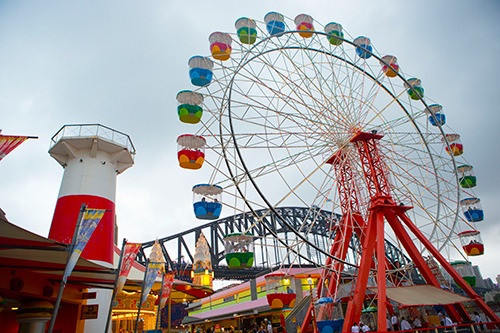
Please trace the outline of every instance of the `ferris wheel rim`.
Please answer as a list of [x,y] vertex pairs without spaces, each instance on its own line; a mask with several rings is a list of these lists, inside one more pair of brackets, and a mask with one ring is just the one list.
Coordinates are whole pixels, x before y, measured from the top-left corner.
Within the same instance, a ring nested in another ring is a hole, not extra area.
[[[287,46],[278,48],[270,49],[254,54],[250,57],[250,50],[256,48],[261,44],[272,38],[278,38],[284,35],[296,34],[301,31],[293,30],[284,32],[279,36],[268,36],[262,39],[246,52],[236,67],[229,82],[227,89],[225,88],[222,105],[227,98],[228,117],[231,130],[231,136],[239,158],[247,176],[256,190],[269,208],[273,209],[274,207],[267,199],[257,184],[253,179],[241,153],[238,145],[232,120],[231,102],[231,98],[233,90],[234,78],[244,66],[259,57],[265,54],[282,50],[293,50],[306,49],[315,52],[319,52],[337,59],[347,64],[360,71],[392,97],[404,112],[406,117],[410,120],[425,145],[428,155],[432,161],[436,183],[439,188],[441,182],[438,178],[434,157],[430,150],[428,143],[419,125],[405,107],[393,93],[381,82],[371,74],[349,60],[331,53],[324,49],[315,49],[307,46],[303,47],[299,46]],[[459,219],[458,220],[459,208],[459,199],[456,203],[457,207],[453,223],[446,236],[446,239],[440,245],[438,249],[441,250],[450,242]],[[456,163],[453,155],[450,155],[453,166],[455,182],[458,184],[458,175],[456,169]],[[404,85],[408,85],[408,88],[414,90],[413,87],[400,73],[396,73]],[[375,53],[361,47],[364,50],[382,63],[386,62]],[[340,37],[335,37],[355,47],[360,47],[350,41]],[[423,98],[420,99],[423,105],[425,111],[429,107]],[[329,36],[328,34],[318,31],[311,31],[317,35]],[[445,135],[442,126],[438,126],[439,131],[444,138]],[[437,221],[434,221],[434,227],[431,236],[436,232],[437,225]],[[458,199],[460,193],[460,187],[456,186]],[[226,164],[229,170],[231,168],[227,160]],[[220,129],[220,134],[223,134],[221,124]],[[439,206],[442,200],[438,200]],[[227,154],[223,154],[227,159]],[[439,212],[435,215],[439,216]],[[239,185],[235,184],[236,188]]]

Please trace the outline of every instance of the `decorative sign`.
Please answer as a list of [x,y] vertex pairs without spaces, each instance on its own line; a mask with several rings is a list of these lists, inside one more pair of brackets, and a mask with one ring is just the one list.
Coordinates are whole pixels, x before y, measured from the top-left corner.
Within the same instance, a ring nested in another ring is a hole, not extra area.
[[230,295],[232,296],[226,297],[224,299],[224,303],[230,302],[235,300],[236,299],[235,295]]
[[97,292],[92,292],[88,293],[82,293],[82,298],[85,299],[96,299]]
[[81,319],[83,320],[90,319],[97,319],[98,317],[98,311],[99,305],[97,304],[93,304],[95,305],[83,305],[82,308],[82,315]]

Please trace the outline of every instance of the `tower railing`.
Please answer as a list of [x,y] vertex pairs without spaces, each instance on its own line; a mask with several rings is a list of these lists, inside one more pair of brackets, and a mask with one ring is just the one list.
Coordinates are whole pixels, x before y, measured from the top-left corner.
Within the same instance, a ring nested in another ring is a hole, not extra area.
[[49,149],[53,147],[57,142],[63,138],[79,137],[80,138],[90,138],[97,137],[101,139],[106,140],[124,147],[133,155],[135,155],[136,151],[134,146],[130,138],[127,134],[120,132],[106,126],[99,124],[72,124],[70,125],[66,125],[59,129],[59,131],[52,137]]

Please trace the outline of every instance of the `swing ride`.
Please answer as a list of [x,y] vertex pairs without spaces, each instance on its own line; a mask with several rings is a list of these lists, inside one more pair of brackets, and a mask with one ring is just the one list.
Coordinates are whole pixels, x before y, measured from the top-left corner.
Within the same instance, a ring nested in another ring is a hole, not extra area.
[[[223,208],[257,217],[256,210],[265,209],[276,215],[285,226],[286,231],[269,233],[281,242],[268,255],[279,252],[293,261],[303,260],[321,269],[321,275],[311,293],[333,305],[338,298],[349,299],[344,318],[344,330],[359,321],[368,293],[377,312],[379,331],[387,331],[386,316],[391,306],[390,297],[397,288],[414,286],[409,271],[417,268],[427,287],[442,291],[439,275],[429,263],[436,261],[491,320],[499,319],[449,263],[450,258],[460,256],[464,259],[485,253],[479,237],[474,240],[482,246],[468,247],[454,245],[468,236],[480,236],[475,224],[485,218],[479,200],[472,191],[477,182],[471,168],[463,158],[463,146],[459,135],[448,128],[442,105],[430,103],[421,79],[407,75],[395,56],[379,52],[368,37],[351,35],[338,23],[332,22],[324,26],[305,13],[290,19],[277,12],[269,12],[262,22],[245,17],[238,19],[233,32],[214,32],[209,37],[210,56],[195,56],[188,60],[190,80],[198,97],[195,112],[189,112],[186,123],[196,136],[205,139],[205,165],[199,170],[211,183],[193,186],[195,216],[201,219],[217,219]],[[282,269],[266,276],[266,292],[270,308],[293,307],[296,293],[289,285],[292,278]],[[251,267],[255,256],[249,260],[243,259],[243,248],[266,239],[250,237],[245,229],[227,236],[226,259],[229,267]],[[335,212],[341,216],[340,220],[332,219],[324,226],[329,238],[328,252],[312,243],[312,228],[320,210]],[[277,206],[292,205],[309,207],[305,224],[298,225],[277,214]],[[408,266],[391,260],[386,253],[385,239],[397,245],[413,261]],[[444,306],[454,321],[461,322],[470,319],[459,303]],[[301,331],[308,329],[315,306],[310,306]],[[262,227],[258,221],[248,228]],[[353,250],[352,241],[359,244]]]

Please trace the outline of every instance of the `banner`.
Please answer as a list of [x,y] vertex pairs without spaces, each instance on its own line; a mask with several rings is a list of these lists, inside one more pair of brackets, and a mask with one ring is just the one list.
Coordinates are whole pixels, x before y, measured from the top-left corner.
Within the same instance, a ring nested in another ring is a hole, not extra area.
[[158,262],[149,262],[148,266],[146,267],[144,289],[141,301],[141,305],[142,304],[146,301],[150,291],[158,275],[158,273],[163,264],[164,263]]
[[28,137],[24,136],[8,136],[0,135],[0,160],[1,160],[8,154],[13,150],[16,148],[25,141]]
[[63,279],[65,282],[71,274],[82,252],[90,238],[103,216],[106,210],[92,209],[86,209],[83,214],[82,220],[80,228],[78,232],[76,243],[73,249],[70,259],[67,264],[63,275]]
[[122,290],[125,284],[133,263],[142,244],[140,243],[127,243],[125,246],[121,264],[119,277],[118,277],[116,294],[119,294]]
[[161,301],[160,308],[164,307],[170,295],[172,287],[173,287],[174,275],[173,273],[167,273],[164,278],[164,282],[162,288]]

